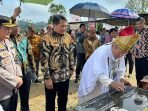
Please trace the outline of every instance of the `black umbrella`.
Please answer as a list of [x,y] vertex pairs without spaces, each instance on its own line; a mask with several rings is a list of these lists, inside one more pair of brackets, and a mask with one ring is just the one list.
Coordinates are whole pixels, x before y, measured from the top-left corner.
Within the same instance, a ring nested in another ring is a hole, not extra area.
[[1,0],[0,1],[1,5],[3,5],[3,1]]
[[102,6],[96,3],[93,3],[87,2],[85,3],[80,3],[74,6],[70,9],[70,13],[76,15],[80,16],[81,17],[96,18],[94,19],[99,18],[109,18],[110,15],[108,10]]

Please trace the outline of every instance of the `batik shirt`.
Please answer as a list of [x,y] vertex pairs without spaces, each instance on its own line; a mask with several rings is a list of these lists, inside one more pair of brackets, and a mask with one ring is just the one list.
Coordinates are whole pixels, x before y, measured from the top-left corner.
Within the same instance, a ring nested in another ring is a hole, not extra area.
[[40,36],[34,34],[33,37],[30,37],[29,35],[28,39],[32,47],[32,49],[34,56],[35,60],[40,60],[40,54],[41,46],[41,42],[42,40]]
[[146,28],[142,30],[140,34],[141,36],[139,40],[136,44],[131,51],[132,52],[134,53],[132,54],[136,57],[134,58],[143,58],[148,57],[148,28]]
[[15,48],[17,51],[19,59],[20,60],[22,64],[23,74],[25,74],[30,71],[34,71],[36,70],[35,65],[34,58],[31,45],[30,44],[27,38],[22,36],[23,35],[17,35],[15,38],[11,36],[10,39],[14,44]]
[[71,42],[71,38],[69,34],[66,34],[62,35],[55,33],[57,32],[52,32],[52,33],[45,36],[42,45],[44,46],[42,46],[43,48],[41,52],[42,55],[41,56],[42,59],[41,60],[42,67],[44,68],[45,72],[45,78],[47,79],[51,78],[54,83],[63,82],[70,78],[70,77],[73,72],[75,67],[75,63],[74,52],[74,47]]

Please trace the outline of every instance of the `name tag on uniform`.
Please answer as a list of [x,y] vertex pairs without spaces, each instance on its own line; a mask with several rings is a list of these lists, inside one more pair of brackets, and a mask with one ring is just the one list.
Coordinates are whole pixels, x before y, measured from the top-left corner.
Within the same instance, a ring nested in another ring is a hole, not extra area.
[[1,62],[0,60],[2,66],[5,66],[11,63],[11,60],[9,52],[5,51],[4,52],[0,52],[0,56],[1,60],[0,58]]
[[10,57],[8,57],[1,60],[2,67],[3,66],[5,66],[10,64],[11,62],[11,61]]
[[10,55],[9,52],[5,51],[1,52],[0,53],[0,57],[4,58]]

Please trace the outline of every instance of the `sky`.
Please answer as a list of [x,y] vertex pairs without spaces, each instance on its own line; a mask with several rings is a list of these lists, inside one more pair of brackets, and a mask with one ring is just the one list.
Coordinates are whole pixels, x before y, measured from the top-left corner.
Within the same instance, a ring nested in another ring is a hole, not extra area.
[[[42,21],[47,22],[50,16],[50,12],[49,14],[48,10],[50,6],[50,2],[47,6],[42,5],[27,3],[22,3],[21,7],[22,11],[22,13],[21,13],[19,18],[17,19],[20,20],[27,20],[25,21],[31,20],[33,22],[38,22]],[[109,10],[110,13],[115,10],[119,8],[124,8],[128,0],[93,0],[93,3],[98,3],[98,4],[103,6],[104,7]],[[0,15],[12,16],[10,15],[12,15],[15,8],[19,6],[20,2],[19,1],[21,0],[3,0],[3,5],[0,4]],[[65,5],[63,6],[65,7],[67,12],[67,17],[69,21],[70,19],[69,9],[73,7],[75,5],[81,2],[82,3],[87,2],[91,2],[91,0],[54,0],[53,3]]]

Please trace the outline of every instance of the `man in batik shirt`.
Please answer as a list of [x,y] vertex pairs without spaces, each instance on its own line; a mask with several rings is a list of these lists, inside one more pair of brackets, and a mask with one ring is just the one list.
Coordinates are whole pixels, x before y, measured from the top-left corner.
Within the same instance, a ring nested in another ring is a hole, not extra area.
[[33,51],[34,58],[36,65],[36,72],[35,72],[38,78],[35,80],[35,83],[40,83],[42,82],[38,79],[39,77],[39,69],[40,57],[41,45],[42,39],[39,35],[35,34],[35,31],[33,27],[28,27],[28,39],[32,47],[32,51]]
[[138,33],[140,34],[140,38],[136,45],[134,47],[132,51],[133,54],[135,58],[135,65],[136,73],[137,85],[138,85],[140,81],[144,76],[148,75],[148,29],[145,24],[145,19],[140,17],[141,18],[138,18],[136,23],[137,25]]
[[27,37],[25,37],[18,32],[20,32],[20,28],[17,26],[15,27],[14,27],[11,34],[10,39],[13,43],[18,54],[19,59],[21,62],[22,71],[23,75],[23,84],[20,88],[19,91],[21,103],[21,111],[29,111],[29,96],[31,84],[31,75],[35,74],[36,70],[34,59],[34,58],[31,45],[30,44]]
[[72,43],[71,44],[71,39],[70,35],[66,33],[66,31],[67,21],[65,17],[60,15],[56,15],[54,16],[53,17],[53,31],[45,36],[42,45],[43,43],[43,48],[41,52],[42,53],[42,57],[41,62],[43,67],[45,71],[45,85],[46,103],[46,111],[55,111],[55,99],[57,93],[58,95],[58,111],[66,111],[66,107],[68,98],[69,82],[71,75],[74,73],[75,69],[74,49],[74,47]]

